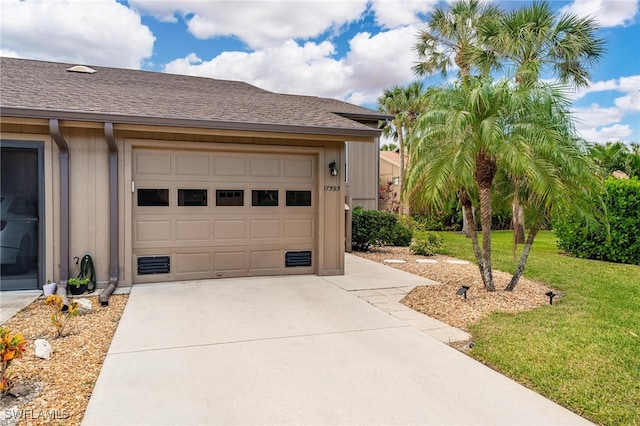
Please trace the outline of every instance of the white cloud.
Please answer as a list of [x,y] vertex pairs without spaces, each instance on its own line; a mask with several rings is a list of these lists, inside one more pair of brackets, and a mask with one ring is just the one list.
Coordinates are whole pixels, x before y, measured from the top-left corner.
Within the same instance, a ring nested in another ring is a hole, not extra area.
[[584,128],[578,130],[582,138],[589,142],[604,143],[611,141],[625,141],[627,137],[631,135],[634,131],[628,125],[616,124],[608,127],[603,127],[599,129],[593,128]]
[[98,2],[75,0],[59,0],[55,1],[39,0],[1,0],[0,27],[2,53],[8,52],[26,58],[131,68],[139,68],[143,59],[151,56],[155,39],[149,28],[142,24],[138,14],[114,0],[103,0]]
[[373,36],[368,33],[357,33],[350,41],[350,50],[344,59],[334,59],[335,47],[329,40],[319,43],[307,42],[301,45],[291,39],[278,46],[251,52],[225,52],[208,61],[203,60],[193,53],[168,63],[163,71],[171,73],[195,75],[224,79],[241,80],[271,91],[282,93],[302,94],[345,99],[358,104],[374,102],[382,89],[393,85],[406,83],[413,79],[411,68],[414,58],[411,47],[415,39],[415,27],[406,27],[399,29],[379,33]]
[[589,16],[594,18],[598,23],[604,27],[625,26],[634,23],[638,10],[638,0],[575,0],[573,3],[563,8],[561,12],[569,12],[581,17]]
[[615,104],[624,111],[635,112],[640,111],[640,75],[635,76],[623,77],[619,79],[620,84],[618,90],[626,94],[625,96],[615,99]]
[[614,79],[605,81],[591,82],[588,87],[582,87],[576,88],[574,92],[569,93],[569,97],[574,101],[579,99],[591,93],[614,90],[618,89],[618,80]]
[[161,2],[152,0],[130,0],[131,6],[142,12],[150,14],[163,21],[176,22],[176,15],[185,21],[189,30],[196,38],[205,39],[223,36],[236,36],[253,49],[278,46],[283,42],[290,39],[309,39],[346,24],[358,20],[367,8],[367,0],[331,1],[308,0],[302,1],[263,0],[241,1],[220,0],[216,1],[189,1],[167,0]]
[[382,28],[394,28],[421,23],[422,19],[420,15],[423,15],[431,11],[438,2],[438,0],[372,0],[371,8],[375,14],[375,20]]

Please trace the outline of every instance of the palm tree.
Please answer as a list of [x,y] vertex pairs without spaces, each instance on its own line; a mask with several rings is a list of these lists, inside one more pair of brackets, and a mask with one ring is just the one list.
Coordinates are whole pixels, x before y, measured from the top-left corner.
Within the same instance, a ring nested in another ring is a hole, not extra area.
[[[463,205],[471,206],[471,198],[477,196],[480,209],[482,234],[482,248],[479,243],[469,208],[465,209],[472,232],[472,244],[485,287],[489,291],[495,291],[491,267],[491,220],[494,179],[498,171],[519,176],[522,181],[522,191],[527,193],[522,203],[528,208],[537,211],[564,197],[569,198],[563,174],[566,167],[573,166],[572,159],[576,149],[569,155],[561,155],[563,146],[572,147],[569,136],[571,127],[566,111],[567,102],[556,89],[533,86],[514,89],[506,79],[495,84],[489,79],[470,78],[466,84],[447,85],[433,92],[430,107],[417,121],[413,137],[414,148],[411,160],[413,165],[407,180],[408,190],[415,190],[423,204],[440,206],[456,192]],[[530,235],[529,249],[539,228],[535,228]],[[526,255],[522,264],[526,263]]]
[[[543,0],[514,10],[510,13],[503,15],[499,22],[493,21],[488,24],[493,27],[485,29],[485,41],[490,50],[502,57],[507,64],[511,63],[515,69],[515,79],[517,84],[533,85],[548,71],[557,76],[562,83],[577,87],[589,85],[589,74],[588,67],[598,61],[604,53],[604,41],[594,35],[599,27],[593,18],[579,18],[573,14],[563,14],[558,17],[549,3]],[[514,246],[519,243],[524,243],[523,211],[518,198],[520,180],[514,175],[513,221],[514,237]]]
[[558,77],[562,83],[577,87],[588,86],[590,81],[589,66],[595,64],[605,53],[604,40],[595,36],[599,26],[592,17],[580,18],[573,14],[567,13],[557,16],[549,2],[541,1],[514,10],[510,13],[503,16],[497,27],[485,41],[492,49],[515,67],[515,79],[518,84],[534,84],[547,72]]
[[414,67],[415,73],[422,76],[440,73],[444,78],[454,65],[458,67],[460,76],[467,78],[475,69],[481,75],[487,75],[493,68],[499,68],[498,58],[492,51],[483,48],[486,36],[483,29],[496,27],[491,23],[498,20],[503,14],[501,9],[489,3],[473,0],[460,0],[453,4],[449,11],[437,7],[432,13],[427,23],[427,28],[419,32],[418,41],[415,47],[418,54],[418,62]]
[[[445,78],[450,69],[457,65],[463,81],[469,77],[474,70],[481,75],[485,76],[489,74],[491,70],[500,68],[500,62],[496,54],[485,46],[487,39],[493,35],[490,31],[494,29],[503,15],[503,11],[494,5],[476,0],[460,0],[453,4],[449,11],[439,8],[434,9],[427,23],[427,28],[419,32],[418,41],[415,47],[418,54],[418,63],[413,67],[417,75],[431,75],[439,73]],[[474,231],[469,226],[469,217],[473,219],[473,207],[461,202],[463,215],[463,232],[469,238]],[[468,208],[471,215],[466,214]]]
[[[415,81],[406,86],[395,86],[389,89],[385,89],[382,95],[378,98],[379,110],[392,114],[394,118],[390,126],[385,126],[382,131],[387,135],[393,135],[398,142],[400,161],[399,191],[402,199],[403,193],[406,167],[405,164],[405,134],[410,133],[416,118],[421,114],[424,109],[424,98],[425,90],[422,82]],[[404,203],[400,202],[400,214],[404,214]]]

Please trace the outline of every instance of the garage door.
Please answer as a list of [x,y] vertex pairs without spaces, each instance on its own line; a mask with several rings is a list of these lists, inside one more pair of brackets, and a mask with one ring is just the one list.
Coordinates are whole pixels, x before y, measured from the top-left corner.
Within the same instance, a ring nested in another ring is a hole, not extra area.
[[315,252],[317,233],[317,210],[316,156],[310,155],[259,154],[201,151],[171,151],[139,149],[133,151],[133,248],[134,282],[150,282],[245,276],[315,273]]

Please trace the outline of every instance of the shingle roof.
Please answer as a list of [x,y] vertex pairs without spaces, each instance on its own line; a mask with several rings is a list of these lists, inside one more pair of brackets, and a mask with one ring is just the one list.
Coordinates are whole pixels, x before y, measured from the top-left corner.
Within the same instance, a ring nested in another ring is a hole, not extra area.
[[139,122],[194,127],[221,128],[326,134],[338,134],[377,137],[380,132],[368,124],[389,118],[386,114],[333,99],[272,93],[243,82],[134,70],[90,66],[97,71],[93,75],[65,71],[75,64],[68,64],[10,58],[0,58],[0,105],[2,115],[72,119],[91,119],[133,123]]

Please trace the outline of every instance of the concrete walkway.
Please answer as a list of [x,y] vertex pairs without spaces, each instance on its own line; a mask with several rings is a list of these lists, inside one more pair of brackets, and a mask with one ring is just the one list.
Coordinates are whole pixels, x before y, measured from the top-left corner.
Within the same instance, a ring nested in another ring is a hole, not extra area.
[[430,282],[386,266],[347,256],[347,274],[343,277],[294,276],[227,279],[134,286],[87,408],[83,425],[292,424],[586,424],[585,420],[510,380],[419,330],[422,326],[416,316],[405,320],[390,308],[407,288]]
[[42,290],[25,290],[23,291],[6,291],[0,292],[0,324],[4,324],[8,320],[42,295]]

